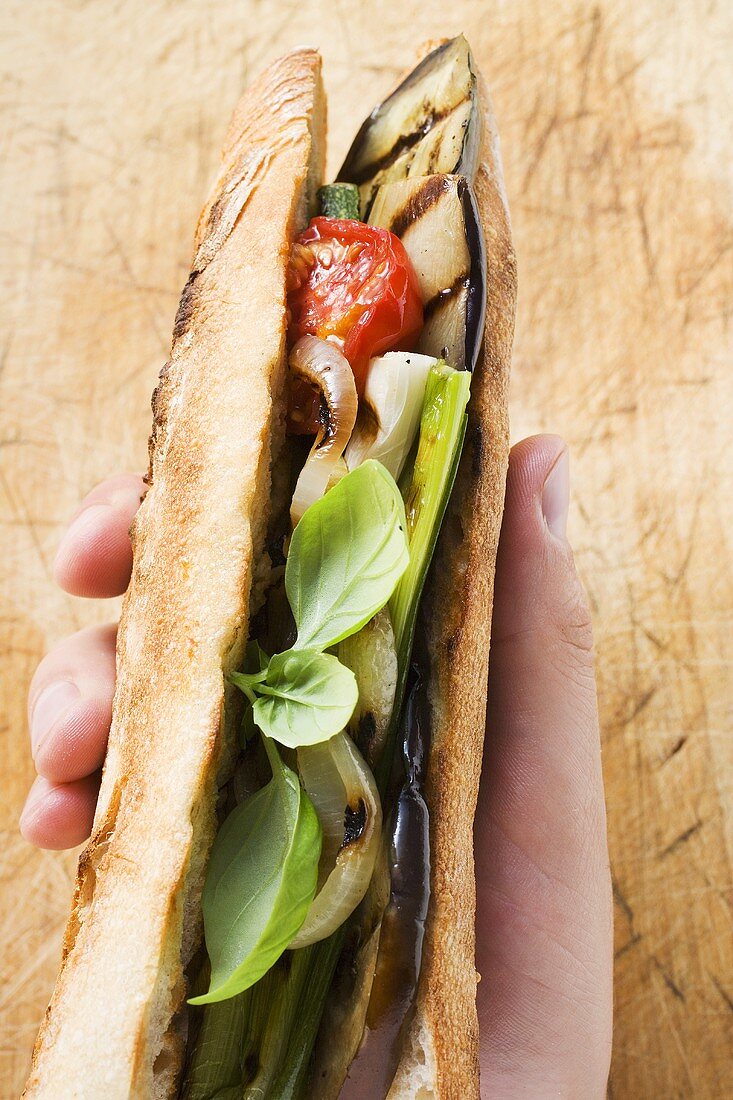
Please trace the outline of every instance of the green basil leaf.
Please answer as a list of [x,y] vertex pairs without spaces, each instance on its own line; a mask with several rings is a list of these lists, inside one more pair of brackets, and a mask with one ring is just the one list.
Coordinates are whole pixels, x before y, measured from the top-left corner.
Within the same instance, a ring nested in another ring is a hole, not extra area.
[[318,501],[309,507],[294,530],[288,555],[285,578],[286,591],[298,630],[296,649],[327,649],[361,628],[390,598],[409,561],[404,504],[397,485],[384,467],[375,460],[369,460],[343,478]]
[[300,785],[297,775],[283,763],[273,742],[263,738],[274,776],[267,785],[236,808],[225,820],[213,844],[202,900],[206,946],[212,966],[209,992],[189,1000],[191,1004],[211,1004],[232,997],[253,985],[276,962],[302,924],[315,893],[321,847],[321,828],[313,806]]
[[245,673],[250,673],[263,671],[267,666],[269,658],[262,648],[256,640],[250,640],[247,644],[245,651],[244,670]]
[[258,684],[266,679],[267,673],[266,668],[259,672],[231,672],[228,677],[230,683],[239,688],[247,697],[252,704],[255,700],[255,691]]
[[339,662],[335,656],[311,649],[298,649],[275,655],[270,659],[266,680],[255,685],[257,696],[253,709],[254,720],[266,735],[291,748],[315,744],[329,739],[344,729],[352,715],[358,699],[358,689],[354,673]]

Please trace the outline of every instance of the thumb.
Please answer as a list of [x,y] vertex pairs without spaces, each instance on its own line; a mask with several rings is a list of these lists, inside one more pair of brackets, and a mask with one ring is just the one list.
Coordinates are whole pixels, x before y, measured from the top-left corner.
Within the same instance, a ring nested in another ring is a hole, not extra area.
[[610,1050],[612,930],[610,890],[591,628],[588,608],[565,533],[569,494],[568,450],[557,436],[538,436],[520,443],[511,453],[495,589],[485,761],[476,826],[477,898],[477,967],[482,976],[478,996],[482,1051],[482,1085],[491,1098],[526,1096],[600,1097],[604,1095]]

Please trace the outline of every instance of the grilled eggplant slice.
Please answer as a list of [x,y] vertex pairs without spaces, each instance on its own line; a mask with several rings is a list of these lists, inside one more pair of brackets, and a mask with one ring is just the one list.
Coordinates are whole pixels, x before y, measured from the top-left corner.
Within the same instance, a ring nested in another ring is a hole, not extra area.
[[439,173],[458,173],[472,180],[476,172],[480,137],[481,118],[477,103],[476,82],[470,50],[462,35],[444,43],[428,55],[394,92],[372,112],[360,129],[341,168],[338,179],[357,184],[360,191],[362,217],[367,217],[377,188],[387,182]]
[[472,189],[464,176],[438,174],[383,184],[376,193],[369,219],[370,223],[388,229],[401,238],[418,278],[425,311],[425,324],[416,351],[441,358],[455,368],[473,370],[479,354],[483,332],[485,307],[485,254],[483,236]]

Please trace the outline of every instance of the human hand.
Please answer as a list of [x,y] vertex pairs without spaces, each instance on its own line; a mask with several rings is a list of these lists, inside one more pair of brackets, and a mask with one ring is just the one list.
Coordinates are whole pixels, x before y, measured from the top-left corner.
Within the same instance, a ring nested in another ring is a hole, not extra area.
[[[589,1100],[604,1095],[610,1052],[611,1002],[611,901],[589,615],[564,534],[567,505],[567,451],[558,437],[538,436],[518,444],[512,451],[496,578],[485,764],[476,822],[478,1004],[481,1035],[482,1093],[493,1100],[554,1097]],[[90,834],[111,715],[115,670],[115,627],[90,628],[62,641],[41,661],[30,687],[29,708],[33,756],[38,773],[20,820],[24,837],[40,847],[63,849],[80,843]],[[56,580],[70,594],[98,598],[118,595],[127,587],[132,561],[128,530],[144,488],[140,477],[122,474],[99,485],[86,499],[61,542],[55,565]]]

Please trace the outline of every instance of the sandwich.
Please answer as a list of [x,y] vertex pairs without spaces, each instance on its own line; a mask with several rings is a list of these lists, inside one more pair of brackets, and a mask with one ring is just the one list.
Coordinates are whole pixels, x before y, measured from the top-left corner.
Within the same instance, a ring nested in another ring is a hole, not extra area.
[[508,452],[507,387],[515,308],[515,263],[495,125],[486,88],[462,35],[427,47],[420,61],[361,125],[335,182],[323,184],[325,109],[318,52],[302,48],[273,63],[244,94],[227,132],[220,171],[197,225],[191,271],[175,318],[171,354],[155,388],[147,490],[131,529],[134,566],[120,621],[113,720],[92,835],[81,856],[59,976],[36,1043],[26,1097],[182,1097],[186,1100],[479,1097],[472,830],[484,736],[493,576]]

